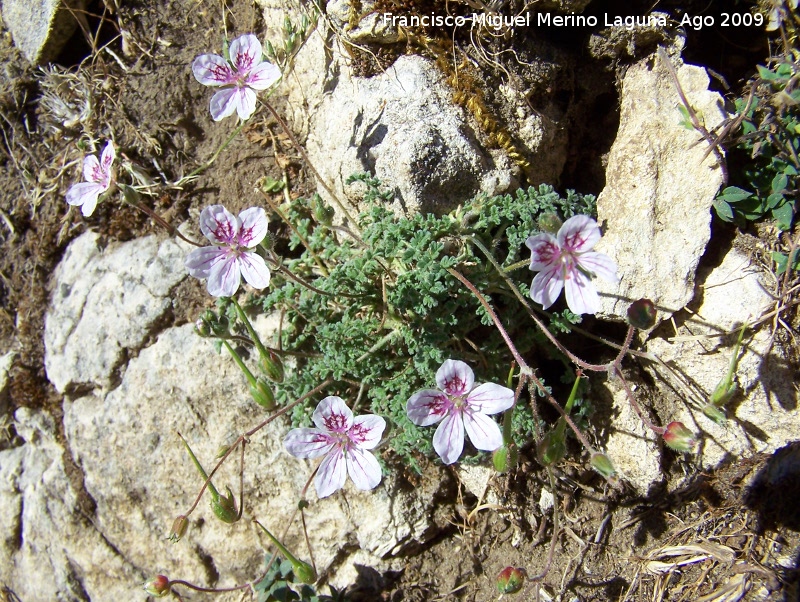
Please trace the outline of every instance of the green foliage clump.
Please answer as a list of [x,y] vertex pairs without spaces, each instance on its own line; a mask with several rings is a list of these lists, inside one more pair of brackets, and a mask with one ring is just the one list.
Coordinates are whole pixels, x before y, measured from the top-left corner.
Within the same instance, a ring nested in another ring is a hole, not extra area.
[[800,168],[800,87],[795,85],[800,73],[800,63],[785,58],[770,68],[758,65],[758,77],[752,85],[752,94],[735,100],[736,112],[741,119],[741,134],[730,156],[732,185],[724,189],[713,203],[717,214],[723,220],[743,225],[747,221],[755,221],[771,215],[781,230],[790,230],[797,210],[797,194]]
[[292,564],[287,559],[282,562],[273,562],[267,573],[259,582],[254,585],[258,602],[347,602],[348,598],[341,592],[330,586],[331,595],[319,595],[313,587],[305,584],[298,583],[296,578],[292,571]]
[[[433,429],[421,429],[406,419],[405,406],[409,397],[421,388],[435,388],[435,372],[447,358],[466,360],[476,371],[476,382],[505,382],[513,359],[487,313],[474,296],[447,271],[455,268],[473,282],[497,311],[521,354],[545,343],[505,281],[472,241],[477,239],[505,268],[520,260],[526,238],[537,231],[537,218],[548,211],[567,218],[577,213],[594,214],[595,198],[570,192],[563,198],[546,185],[496,197],[480,196],[445,215],[420,214],[400,218],[388,209],[388,197],[374,178],[364,175],[351,178],[366,186],[365,205],[370,208],[359,216],[359,236],[343,233],[342,228],[329,225],[329,213],[319,199],[296,199],[282,211],[292,226],[288,246],[294,256],[283,259],[286,267],[321,293],[277,273],[266,296],[250,301],[266,312],[282,312],[281,349],[297,361],[277,392],[278,403],[287,404],[328,379],[335,381],[325,392],[384,416],[394,428],[389,445],[410,465],[416,468],[415,454],[430,452]],[[529,410],[520,407],[515,414],[519,438],[529,437],[534,424]],[[306,424],[321,395],[294,410],[293,419],[297,424]],[[508,273],[517,286],[527,295],[531,273],[524,269]],[[554,321],[554,330],[564,331],[580,317],[564,313]]]

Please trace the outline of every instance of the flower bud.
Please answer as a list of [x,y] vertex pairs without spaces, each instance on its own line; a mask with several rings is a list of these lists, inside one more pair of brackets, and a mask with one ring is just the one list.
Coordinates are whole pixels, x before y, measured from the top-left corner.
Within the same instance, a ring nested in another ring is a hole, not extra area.
[[302,583],[311,585],[317,580],[317,576],[313,568],[308,563],[301,561],[292,562],[292,570],[295,576]]
[[566,447],[563,435],[559,437],[557,431],[549,431],[543,438],[537,448],[537,454],[541,463],[545,466],[549,466],[558,462],[563,459],[566,453]]
[[171,593],[171,585],[168,577],[161,575],[157,575],[144,584],[144,590],[150,595],[156,597],[164,597]]
[[736,383],[732,382],[733,379],[726,376],[717,385],[710,398],[710,403],[717,407],[722,407],[735,395],[738,390]]
[[181,540],[187,531],[189,522],[187,517],[184,515],[180,515],[173,522],[170,534],[168,538],[171,541],[175,543]]
[[270,386],[263,378],[259,377],[257,380],[256,385],[250,385],[249,389],[252,397],[257,403],[266,409],[271,411],[277,406],[274,394]]
[[206,310],[201,316],[200,320],[202,320],[205,324],[207,329],[215,336],[222,338],[227,338],[229,335],[229,319],[223,314],[218,316],[216,313],[211,310]]
[[677,451],[686,453],[693,452],[698,442],[693,432],[691,431],[681,422],[673,421],[666,427],[667,431],[663,434],[663,438],[668,447]]
[[591,467],[613,485],[619,481],[616,470],[607,455],[596,451],[591,457],[590,462]]
[[559,217],[555,213],[549,212],[541,215],[538,220],[538,225],[541,231],[556,235],[563,224]]
[[237,508],[236,501],[232,492],[229,487],[226,486],[227,496],[217,495],[215,499],[213,495],[210,503],[212,510],[217,517],[224,522],[230,524],[237,522],[240,517]]
[[519,455],[516,447],[513,443],[510,445],[504,445],[493,452],[493,463],[495,470],[499,473],[505,473],[515,466],[518,460]]
[[657,313],[654,303],[650,300],[644,298],[632,303],[629,307],[627,311],[628,320],[629,324],[635,328],[642,330],[646,330],[652,328],[655,324]]
[[279,384],[283,382],[284,378],[284,369],[283,364],[279,356],[273,351],[269,350],[269,357],[262,356],[261,358],[260,365],[263,371],[270,380]]
[[208,337],[212,335],[210,324],[201,318],[195,321],[195,333],[203,338]]
[[224,444],[219,446],[216,452],[215,457],[217,459],[219,459],[226,455],[229,449],[230,449],[230,445],[229,445]]
[[523,587],[527,574],[524,568],[512,567],[509,566],[502,570],[498,576],[496,582],[498,591],[502,594],[510,594],[519,592]]
[[313,210],[315,219],[320,223],[324,225],[331,226],[335,213],[333,208],[326,204],[318,194],[315,194],[313,200]]
[[707,404],[703,409],[703,413],[709,418],[717,424],[723,427],[727,421],[727,418],[724,410],[712,404]]

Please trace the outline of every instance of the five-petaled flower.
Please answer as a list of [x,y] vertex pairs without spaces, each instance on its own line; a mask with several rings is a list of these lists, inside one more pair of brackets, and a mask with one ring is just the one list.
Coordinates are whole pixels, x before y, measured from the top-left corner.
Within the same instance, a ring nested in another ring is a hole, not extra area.
[[208,278],[208,290],[211,295],[221,297],[229,297],[237,293],[242,275],[252,287],[259,289],[267,287],[270,280],[270,272],[263,258],[254,251],[249,250],[259,244],[266,237],[268,221],[264,209],[255,207],[243,210],[237,218],[220,205],[214,205],[204,209],[200,216],[201,231],[214,245],[197,249],[188,254],[185,264],[191,276],[198,278]]
[[311,417],[317,428],[295,428],[288,433],[284,440],[284,444],[291,455],[300,458],[315,458],[324,456],[315,478],[315,487],[319,498],[327,497],[343,487],[348,473],[359,490],[371,490],[379,484],[381,479],[380,465],[371,451],[379,442],[386,425],[385,419],[376,415],[363,415],[355,417],[342,399],[335,396],[329,396],[322,400]]
[[99,162],[95,155],[88,155],[84,158],[83,167],[84,182],[71,186],[66,195],[67,202],[71,205],[81,206],[83,216],[90,216],[93,212],[100,196],[108,191],[113,182],[114,176],[112,170],[112,165],[115,158],[115,150],[113,142],[109,141],[102,152]]
[[596,275],[612,282],[619,282],[616,273],[617,267],[613,260],[605,254],[591,251],[601,237],[600,229],[594,219],[584,215],[576,215],[564,222],[556,236],[543,232],[528,238],[526,244],[532,251],[530,269],[539,272],[533,280],[530,292],[531,298],[545,309],[549,308],[561,294],[562,288],[566,288],[566,299],[570,310],[577,314],[595,314],[600,308],[599,296],[590,279]]
[[265,90],[281,78],[281,73],[278,67],[262,59],[262,45],[254,34],[245,34],[232,41],[229,48],[230,61],[216,54],[204,54],[197,57],[192,66],[193,74],[199,83],[209,86],[224,86],[211,98],[210,109],[213,120],[218,121],[236,112],[241,120],[248,120],[256,108],[256,90]]
[[474,373],[465,362],[450,359],[445,361],[436,373],[436,383],[440,390],[423,390],[416,393],[408,400],[406,410],[411,422],[422,427],[441,422],[433,437],[433,447],[446,465],[457,461],[463,450],[465,429],[473,445],[479,450],[493,451],[501,447],[503,441],[499,426],[488,416],[508,409],[514,404],[514,391],[491,382],[474,387]]

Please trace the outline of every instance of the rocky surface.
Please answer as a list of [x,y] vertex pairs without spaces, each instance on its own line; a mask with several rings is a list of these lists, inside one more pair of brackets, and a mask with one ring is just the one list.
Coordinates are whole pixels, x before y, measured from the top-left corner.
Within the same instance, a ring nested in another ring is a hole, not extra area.
[[15,44],[32,64],[43,64],[55,59],[63,46],[77,28],[75,14],[86,9],[87,0],[2,0],[1,5],[3,22],[11,33]]

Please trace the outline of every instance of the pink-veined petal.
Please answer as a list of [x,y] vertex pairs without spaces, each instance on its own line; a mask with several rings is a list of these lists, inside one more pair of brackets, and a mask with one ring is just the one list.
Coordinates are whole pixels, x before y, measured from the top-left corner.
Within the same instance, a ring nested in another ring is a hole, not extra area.
[[106,181],[110,181],[111,167],[115,159],[116,154],[113,142],[109,140],[101,154],[100,165],[102,171],[105,176]]
[[446,417],[437,428],[433,438],[433,443],[434,449],[441,458],[444,464],[448,465],[457,461],[463,451],[464,439],[464,430],[461,412],[453,412]]
[[465,401],[472,411],[484,414],[493,414],[507,410],[514,404],[514,392],[510,389],[494,383],[486,383],[480,385],[470,392]]
[[268,287],[270,280],[270,271],[262,257],[254,252],[248,252],[241,253],[238,259],[241,272],[247,283],[257,289],[262,289]]
[[186,259],[185,265],[190,275],[196,278],[208,278],[211,268],[219,261],[223,260],[228,253],[224,248],[213,246],[207,246],[191,251]]
[[453,396],[459,396],[468,393],[472,388],[474,384],[474,374],[471,368],[463,361],[449,359],[444,362],[437,372],[436,377],[436,382],[438,387],[447,394]]
[[572,253],[577,253],[589,251],[601,239],[601,232],[595,220],[588,216],[584,215],[577,215],[568,219],[561,227],[557,235],[557,239],[563,250]]
[[252,69],[245,83],[255,90],[264,90],[270,87],[281,78],[281,71],[277,66],[271,63],[265,61]]
[[96,156],[92,155],[88,155],[84,157],[83,166],[83,177],[86,182],[97,183],[102,184],[102,170],[99,162]]
[[561,251],[560,247],[556,238],[548,233],[542,233],[529,237],[526,241],[526,246],[530,249],[532,253],[530,269],[534,271],[541,271],[554,265],[558,262]]
[[268,221],[265,210],[260,207],[253,207],[243,211],[239,214],[240,228],[238,235],[238,243],[242,246],[249,248],[255,247],[263,240],[266,235],[268,227]]
[[237,106],[237,111],[239,118],[243,121],[249,119],[256,109],[256,94],[254,90],[248,87],[242,87],[237,92],[238,105]]
[[578,266],[610,282],[615,283],[619,282],[616,263],[607,254],[596,252],[588,252],[578,255],[576,259]]
[[194,76],[199,83],[208,86],[215,86],[228,85],[233,83],[237,80],[237,75],[231,68],[225,59],[221,56],[214,54],[204,54],[197,57],[192,64],[192,69]]
[[312,415],[313,423],[319,428],[330,432],[345,433],[354,425],[353,413],[341,398],[336,396],[330,396],[325,398],[320,402]]
[[201,213],[200,218],[200,227],[202,232],[207,239],[214,243],[227,245],[236,243],[237,238],[240,227],[240,223],[238,219],[221,205],[215,205],[204,208]]
[[436,423],[443,419],[450,411],[453,405],[451,400],[443,393],[437,390],[423,390],[416,393],[408,400],[406,408],[407,416],[412,423],[419,426],[428,426]]
[[566,298],[569,309],[576,314],[595,314],[600,308],[600,300],[595,287],[589,278],[585,275],[576,270],[571,278],[566,281]]
[[301,459],[316,458],[330,452],[336,441],[325,432],[318,429],[310,428],[296,428],[289,431],[284,440],[284,445],[289,453],[293,456]]
[[214,121],[219,121],[231,115],[236,111],[239,104],[239,88],[233,87],[223,89],[215,93],[212,98],[210,104],[210,112]]
[[315,480],[315,486],[318,497],[323,498],[327,497],[343,487],[346,479],[347,473],[346,461],[343,449],[335,447],[325,456],[320,465]]
[[555,266],[551,268],[540,272],[534,277],[531,287],[530,295],[533,300],[543,306],[543,310],[549,308],[558,298],[561,293],[564,283],[561,274],[560,266]]
[[353,425],[348,431],[347,435],[356,447],[360,449],[372,449],[379,443],[387,422],[382,417],[375,415],[362,415],[354,418]]
[[212,265],[209,271],[207,286],[210,295],[220,297],[231,297],[237,292],[241,281],[240,265],[235,255],[227,252],[224,257]]
[[379,485],[382,476],[380,466],[374,455],[370,452],[357,449],[350,449],[346,455],[346,459],[347,471],[356,486],[359,490],[371,490]]
[[102,185],[92,182],[82,182],[74,185],[70,187],[66,194],[66,199],[69,205],[81,206],[82,214],[89,217],[96,207],[99,195],[106,190]]
[[245,34],[232,41],[229,48],[229,54],[232,63],[239,76],[243,76],[249,72],[262,61],[262,47],[260,42],[256,36],[252,34]]
[[483,414],[477,413],[465,412],[463,419],[465,429],[472,443],[477,449],[485,451],[493,451],[499,448],[502,444],[502,434],[497,424],[490,418]]

